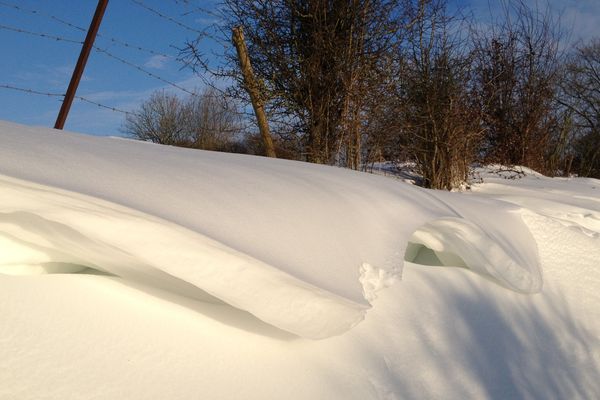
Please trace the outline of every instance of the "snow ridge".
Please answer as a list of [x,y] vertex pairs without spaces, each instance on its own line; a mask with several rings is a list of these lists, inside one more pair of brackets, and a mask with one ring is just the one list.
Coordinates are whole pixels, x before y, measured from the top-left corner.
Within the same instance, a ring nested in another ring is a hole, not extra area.
[[420,243],[431,248],[455,253],[472,271],[491,278],[510,289],[531,294],[541,288],[541,276],[535,243],[519,214],[520,207],[505,202],[421,189],[395,180],[342,169],[288,161],[159,146],[145,143],[64,133],[0,122],[0,261],[0,274],[72,273],[89,268],[200,300],[211,296],[250,313],[269,324],[302,337],[320,339],[341,334],[361,322],[377,291],[389,286],[400,277],[407,246],[414,234]]
[[[227,247],[216,241],[154,217],[101,200],[0,176],[0,196],[4,212],[0,213],[0,244],[2,248],[0,259],[0,273],[13,275],[51,273],[73,273],[89,268],[191,297],[201,297],[204,291],[232,305],[245,310],[266,321],[273,321],[280,328],[304,337],[317,339],[342,333],[362,320],[366,307],[352,302],[292,277],[260,261]],[[292,303],[295,313],[286,312]]]

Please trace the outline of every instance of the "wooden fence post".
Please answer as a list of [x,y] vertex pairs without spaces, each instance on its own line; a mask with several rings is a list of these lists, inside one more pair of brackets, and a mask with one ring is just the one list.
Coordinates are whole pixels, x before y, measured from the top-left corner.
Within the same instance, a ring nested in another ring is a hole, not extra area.
[[261,135],[265,146],[266,154],[269,157],[276,157],[276,155],[268,123],[264,109],[264,105],[259,86],[254,75],[250,61],[242,27],[239,26],[232,29],[232,39],[237,51],[238,58],[244,82],[244,87],[250,97]]

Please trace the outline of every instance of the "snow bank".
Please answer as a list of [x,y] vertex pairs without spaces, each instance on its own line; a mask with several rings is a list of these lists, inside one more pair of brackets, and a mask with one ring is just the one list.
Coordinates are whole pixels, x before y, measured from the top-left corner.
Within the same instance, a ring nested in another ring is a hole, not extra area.
[[0,122],[0,273],[10,274],[69,273],[91,268],[134,282],[200,299],[215,298],[250,313],[273,326],[307,338],[325,338],[345,332],[363,319],[376,290],[389,285],[390,278],[400,275],[405,256],[414,261],[408,243],[412,241],[437,252],[447,265],[459,261],[470,269],[516,291],[528,293],[539,291],[542,283],[535,242],[519,215],[520,207],[500,201],[425,190],[393,180],[341,169],[282,160],[175,148],[119,139],[91,137]]
[[[306,164],[174,149],[123,140],[90,138],[0,123],[0,400],[187,399],[191,396],[212,399],[462,399],[600,399],[600,225],[600,180],[550,179],[534,174],[508,180],[491,173],[469,193],[449,194],[420,190],[392,180]],[[343,334],[316,341],[296,336],[322,337],[331,332],[341,332],[364,317],[364,321]],[[532,297],[514,292],[536,290],[541,283],[538,260],[544,274],[543,289]]]

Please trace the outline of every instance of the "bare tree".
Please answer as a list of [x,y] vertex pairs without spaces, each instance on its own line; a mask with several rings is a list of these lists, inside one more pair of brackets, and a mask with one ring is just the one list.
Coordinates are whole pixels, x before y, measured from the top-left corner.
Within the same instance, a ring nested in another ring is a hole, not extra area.
[[183,99],[175,95],[164,91],[155,92],[147,101],[143,102],[139,109],[134,113],[127,115],[122,129],[126,133],[137,139],[163,144],[211,150],[226,151],[241,131],[240,114],[234,102],[213,89],[209,88],[200,93]]
[[[341,160],[346,165],[357,167],[360,162],[361,127],[362,121],[361,104],[368,75],[382,53],[388,50],[395,39],[401,17],[401,0],[307,0],[275,0],[271,1],[223,0],[222,17],[225,22],[221,36],[228,37],[232,28],[243,26],[249,56],[255,75],[265,94],[267,111],[272,127],[283,135],[295,135],[301,139],[303,156],[309,161],[319,163],[331,163]],[[208,63],[199,52],[197,42],[188,43],[182,54],[183,59],[192,67],[207,70]],[[239,88],[243,87],[243,78],[236,67],[236,54],[228,53],[229,64],[216,74],[235,77]]]
[[[287,157],[358,168],[366,161],[405,158],[415,161],[428,187],[449,189],[466,180],[469,165],[482,156],[484,161],[525,165],[544,172],[557,170],[564,162],[572,118],[557,106],[557,84],[561,70],[560,27],[548,10],[527,7],[525,0],[503,0],[504,15],[485,29],[463,30],[447,12],[447,0],[223,0],[220,9],[220,40],[229,45],[232,29],[243,26],[247,47],[247,56],[254,73],[254,84],[273,133],[275,146],[285,146]],[[224,48],[225,64],[215,69],[200,51],[198,41],[187,43],[181,54],[182,59],[195,70],[235,80],[230,93],[250,103],[246,83],[238,65],[239,58],[231,46]],[[249,142],[256,152],[261,142],[253,139]],[[472,34],[472,41],[465,40],[465,32]]]
[[476,33],[476,57],[477,84],[485,131],[485,139],[483,151],[486,161],[514,165],[524,165],[543,172],[547,169],[545,159],[551,142],[549,133],[554,120],[554,107],[557,91],[561,61],[561,53],[559,49],[561,34],[559,21],[553,18],[548,7],[544,10],[532,9],[520,0],[508,0],[503,2],[504,12],[500,20],[483,31]]
[[416,15],[415,22],[407,34],[406,41],[400,56],[400,79],[397,94],[397,113],[401,124],[397,131],[400,150],[415,162],[423,177],[424,186],[439,189],[451,189],[466,181],[470,165],[476,157],[481,132],[478,122],[479,114],[472,98],[469,87],[471,68],[470,52],[460,34],[460,22],[447,14],[444,0],[420,1],[416,4]]
[[576,132],[572,142],[572,148],[576,171],[581,175],[586,176],[600,177],[600,39],[593,39],[588,43],[577,48],[567,65],[565,77],[562,82],[563,96],[560,101],[571,112]]
[[234,100],[227,97],[215,89],[208,87],[200,95],[190,96],[185,103],[185,112],[186,118],[185,125],[190,137],[192,147],[208,150],[216,150],[221,151],[226,150],[227,146],[237,139],[236,137],[241,133],[242,129],[240,113]]
[[127,114],[122,130],[126,133],[137,139],[161,144],[172,145],[179,145],[189,141],[188,132],[185,131],[186,118],[185,107],[181,100],[175,95],[162,90],[153,93],[149,99],[141,104],[140,108],[135,113]]

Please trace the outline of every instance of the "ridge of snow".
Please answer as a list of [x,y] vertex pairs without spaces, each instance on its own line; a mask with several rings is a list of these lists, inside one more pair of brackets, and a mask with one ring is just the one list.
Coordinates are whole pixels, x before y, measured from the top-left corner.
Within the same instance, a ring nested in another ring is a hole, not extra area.
[[[11,250],[0,253],[0,272],[30,273],[51,272],[73,272],[89,267],[133,281],[196,298],[211,296],[249,313],[274,326],[305,338],[320,339],[344,333],[363,319],[376,290],[390,284],[389,276],[401,276],[406,249],[412,235],[418,231],[424,245],[431,245],[435,233],[444,246],[450,246],[475,272],[492,277],[510,289],[531,293],[541,289],[541,275],[535,242],[517,212],[519,207],[491,199],[467,198],[458,194],[430,191],[385,178],[342,169],[283,160],[184,149],[30,128],[0,121],[0,201],[2,245]],[[429,231],[431,239],[423,238],[424,231]]]

